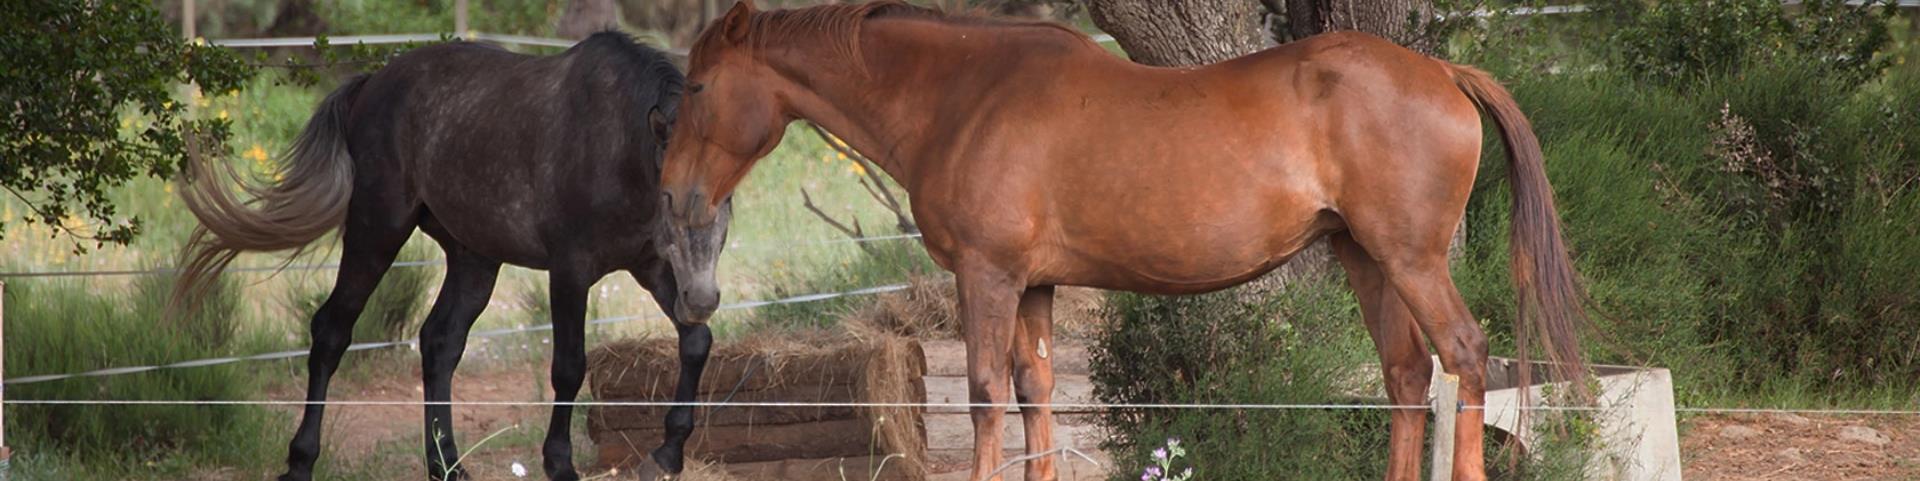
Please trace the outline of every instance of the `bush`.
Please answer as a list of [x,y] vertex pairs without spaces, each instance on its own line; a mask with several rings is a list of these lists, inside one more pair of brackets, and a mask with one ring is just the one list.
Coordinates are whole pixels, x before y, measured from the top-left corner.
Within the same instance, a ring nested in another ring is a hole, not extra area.
[[1896,11],[1889,6],[1856,9],[1839,0],[1805,1],[1803,10],[1791,15],[1781,2],[1770,0],[1712,0],[1682,2],[1655,2],[1650,6],[1637,1],[1602,2],[1601,14],[1624,20],[1608,40],[1615,66],[1659,84],[1684,85],[1709,75],[1740,75],[1749,66],[1781,63],[1785,61],[1806,63],[1825,74],[1856,84],[1874,76],[1885,63],[1873,57],[1890,40],[1885,23]]
[[[1111,294],[1102,312],[1107,321],[1097,334],[1090,367],[1095,396],[1101,403],[1320,403],[1351,398],[1368,379],[1356,379],[1353,367],[1375,359],[1359,323],[1358,307],[1345,287],[1322,276],[1281,288],[1273,296],[1245,295],[1238,289],[1194,296],[1164,297],[1122,293]],[[1103,447],[1114,453],[1146,452],[1172,438],[1183,439],[1199,479],[1376,479],[1385,474],[1380,455],[1386,448],[1386,416],[1380,411],[1330,410],[1154,410],[1140,411],[1112,410],[1102,415],[1101,424],[1115,435]],[[1138,476],[1146,459],[1116,455],[1115,480]]]
[[[1751,42],[1681,36],[1676,24],[1702,28],[1687,35],[1741,36],[1743,25],[1714,31],[1714,16],[1747,14],[1676,2],[1626,17],[1620,31],[1602,49],[1676,53],[1664,60],[1710,57],[1731,62],[1651,70],[1643,66],[1568,75],[1539,76],[1494,57],[1482,62],[1503,73],[1543,140],[1567,235],[1602,324],[1589,348],[1601,362],[1645,362],[1674,368],[1682,404],[1781,387],[1818,393],[1830,403],[1855,393],[1915,386],[1920,370],[1914,355],[1916,315],[1907,274],[1920,265],[1913,233],[1920,225],[1908,203],[1920,185],[1905,181],[1920,176],[1919,119],[1905,106],[1920,105],[1920,84],[1907,66],[1882,72],[1871,65],[1906,65],[1898,51],[1866,63],[1842,62],[1872,55],[1817,48],[1820,38],[1858,39],[1847,48],[1863,48],[1884,31],[1874,8],[1836,12],[1831,5],[1814,5],[1801,12],[1766,10],[1784,26],[1765,27],[1780,47],[1709,55],[1693,51]],[[1504,342],[1512,304],[1504,265],[1507,209],[1504,158],[1491,143],[1469,211],[1467,260],[1456,264],[1456,276],[1473,312],[1488,319],[1496,347]]]
[[[163,364],[235,353],[234,322],[240,300],[232,281],[220,281],[200,311],[173,322],[160,319],[171,287],[167,278],[137,280],[130,295],[116,295],[79,282],[38,280],[8,283],[5,296],[8,374],[16,377],[85,371],[112,367]],[[15,461],[16,474],[23,479],[110,479],[176,475],[200,465],[258,466],[275,458],[272,445],[257,442],[266,435],[266,412],[253,406],[104,405],[25,405],[8,407],[10,438],[19,452],[39,455]],[[81,378],[7,387],[10,399],[141,400],[238,400],[251,398],[259,389],[254,376],[240,364],[154,371],[100,378]],[[76,472],[57,472],[65,465]]]
[[[1096,335],[1090,365],[1097,401],[1112,404],[1167,403],[1285,404],[1361,403],[1360,394],[1377,391],[1381,380],[1360,366],[1379,362],[1363,327],[1356,301],[1340,275],[1305,277],[1270,291],[1255,292],[1249,286],[1198,296],[1164,297],[1113,292],[1102,312],[1107,321]],[[1369,480],[1384,477],[1390,422],[1386,411],[1349,409],[1230,410],[1209,409],[1106,411],[1099,421],[1112,435],[1103,447],[1116,457],[1112,480],[1132,480],[1159,459],[1144,454],[1179,438],[1197,479],[1286,479]],[[1508,458],[1490,436],[1488,450],[1497,479],[1576,479],[1587,463],[1583,450],[1591,429],[1578,429],[1580,420],[1567,416],[1543,432],[1532,456],[1510,473],[1496,460]]]

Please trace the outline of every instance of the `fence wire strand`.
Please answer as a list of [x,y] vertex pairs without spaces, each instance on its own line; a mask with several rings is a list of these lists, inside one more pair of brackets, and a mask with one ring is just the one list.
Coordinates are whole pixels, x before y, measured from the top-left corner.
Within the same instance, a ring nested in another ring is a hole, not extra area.
[[[87,377],[105,377],[168,369],[201,367],[249,361],[275,360],[308,356],[310,352],[309,348],[248,355],[200,359],[166,364],[109,368],[83,372],[29,376],[6,379],[0,385],[13,386]],[[730,303],[720,306],[721,310],[747,309],[775,305],[814,302],[843,297],[879,294],[907,289],[910,284],[892,284],[854,290],[804,295],[772,300],[759,300]],[[470,334],[469,338],[489,338],[521,333],[551,330],[553,325],[545,324],[486,330]],[[418,337],[404,340],[352,344],[347,351],[356,351],[418,345]],[[644,314],[599,318],[586,321],[587,325],[599,325],[665,317],[661,314]]]
[[[464,401],[346,400],[309,401],[293,400],[99,400],[77,399],[10,399],[3,402],[9,405],[44,405],[63,406],[86,405],[147,406],[361,406],[538,407],[562,406],[579,407],[810,408],[889,408],[958,409],[997,408],[1005,409],[1048,408],[1059,414],[1138,410],[1228,410],[1251,411],[1301,410],[1350,410],[1373,411],[1394,410],[1431,411],[1434,406],[1351,403],[988,403],[962,402],[741,402],[699,401],[685,402],[663,401],[574,401],[568,402],[488,400]],[[1675,413],[1722,414],[1795,414],[1829,416],[1899,416],[1920,415],[1918,410],[1675,407]],[[1494,410],[1574,412],[1596,412],[1624,408],[1595,406],[1535,406],[1513,407]],[[1485,406],[1461,406],[1462,411],[1485,410]]]

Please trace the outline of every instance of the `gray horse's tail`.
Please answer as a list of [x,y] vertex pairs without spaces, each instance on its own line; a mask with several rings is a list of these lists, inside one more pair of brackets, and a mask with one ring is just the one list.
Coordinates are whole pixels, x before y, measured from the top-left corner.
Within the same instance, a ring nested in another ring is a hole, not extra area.
[[[345,137],[347,119],[351,105],[368,77],[362,74],[326,96],[274,173],[275,181],[268,185],[251,185],[230,163],[189,150],[178,190],[185,205],[200,222],[181,254],[179,278],[174,287],[171,304],[175,311],[194,308],[217,275],[242,252],[294,250],[295,255],[344,222],[352,189],[354,172]],[[229,185],[237,185],[251,200],[245,200]]]

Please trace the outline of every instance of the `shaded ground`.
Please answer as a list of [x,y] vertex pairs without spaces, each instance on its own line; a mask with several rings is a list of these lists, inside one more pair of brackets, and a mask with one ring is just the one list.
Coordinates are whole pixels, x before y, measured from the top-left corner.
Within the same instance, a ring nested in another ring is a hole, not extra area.
[[[1684,478],[1690,481],[1854,480],[1869,481],[1920,480],[1920,416],[1807,417],[1787,414],[1700,416],[1684,422],[1682,442]],[[330,408],[325,437],[328,447],[322,463],[341,479],[407,480],[420,479],[422,411],[417,406],[350,406]],[[465,463],[477,479],[516,479],[511,466],[518,461],[527,471],[527,479],[541,479],[538,444],[545,431],[548,408],[541,406],[463,406],[454,410],[462,447],[474,450]],[[455,380],[455,400],[538,401],[547,397],[545,362],[481,362],[465,367]],[[961,408],[933,408],[927,417],[934,481],[966,480],[972,439],[971,419]],[[418,401],[421,395],[415,360],[404,358],[383,362],[385,372],[340,377],[333,386],[334,399]],[[959,341],[928,341],[930,402],[965,402],[964,347]],[[1085,345],[1066,340],[1054,349],[1057,375],[1055,402],[1078,403],[1091,401]],[[1109,466],[1110,458],[1097,449],[1102,436],[1088,414],[1066,414],[1057,416],[1056,445],[1071,445]],[[1105,480],[1105,470],[1076,459],[1057,462],[1063,481]],[[1022,454],[1024,445],[1018,413],[1009,413],[1004,444],[1008,458]],[[745,479],[725,473],[724,467],[702,466],[678,479],[692,481]],[[300,387],[289,385],[270,394],[275,399],[299,399]],[[582,427],[576,427],[575,451],[592,452]],[[289,432],[298,411],[283,407]],[[213,472],[201,479],[235,479],[232,473]],[[638,480],[631,472],[600,479]],[[497,431],[501,435],[475,449],[479,440]],[[579,466],[591,466],[593,459],[582,457]],[[1008,481],[1022,479],[1015,468]]]
[[1787,414],[1702,416],[1686,422],[1686,432],[1682,439],[1684,478],[1690,481],[1743,480],[1920,480],[1920,416],[1864,416],[1816,417]]
[[[422,445],[423,411],[419,406],[338,406],[329,408],[323,439],[327,447],[320,464],[338,477],[381,480],[418,480],[423,471]],[[546,429],[547,406],[459,406],[453,410],[461,448],[473,450],[463,464],[476,479],[516,479],[511,466],[518,461],[527,472],[527,479],[541,479],[538,444]],[[455,401],[538,401],[547,398],[546,363],[515,363],[490,360],[464,365],[454,381]],[[332,400],[418,401],[422,397],[416,360],[409,356],[378,361],[380,367],[365,375],[337,377],[331,389]],[[934,408],[927,417],[934,481],[965,480],[972,446],[971,418],[963,408]],[[929,361],[928,396],[933,403],[966,402],[964,345],[957,340],[927,341]],[[1087,378],[1087,353],[1084,345],[1068,341],[1053,348],[1056,367],[1056,402],[1082,403],[1091,401],[1091,384]],[[1090,415],[1057,415],[1056,445],[1070,445],[1106,465],[1111,463],[1098,449],[1100,435]],[[1057,462],[1063,481],[1105,480],[1104,470],[1077,459]],[[1005,442],[1008,458],[1024,453],[1024,440],[1019,414],[1009,412]],[[691,481],[745,479],[726,475],[724,467],[706,466],[679,479]],[[305,384],[288,383],[269,394],[273,399],[300,399]],[[583,427],[575,426],[575,452],[592,453]],[[290,406],[274,408],[284,413],[289,433],[298,418],[298,408]],[[637,479],[632,472],[600,479]],[[1009,481],[1023,479],[1017,468],[1010,471]],[[591,458],[578,458],[578,466],[592,466]],[[480,440],[498,431],[499,435],[482,445]],[[215,472],[207,477],[225,479]]]

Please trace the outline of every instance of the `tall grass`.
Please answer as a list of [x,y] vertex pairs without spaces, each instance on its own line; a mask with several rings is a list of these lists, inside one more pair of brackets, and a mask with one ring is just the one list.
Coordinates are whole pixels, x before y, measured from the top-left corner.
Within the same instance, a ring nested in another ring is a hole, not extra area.
[[[227,355],[260,344],[239,336],[234,321],[241,298],[231,281],[221,283],[201,311],[177,320],[164,320],[159,316],[166,304],[170,279],[156,277],[141,280],[128,292],[97,291],[77,282],[11,282],[6,290],[7,365],[11,376],[66,373],[120,366],[162,364],[183,360]],[[207,463],[253,469],[277,458],[277,448],[261,442],[271,419],[256,406],[92,405],[62,406],[8,406],[10,440],[25,457],[15,461],[16,474],[24,479],[112,479],[176,477]],[[245,365],[222,365],[189,369],[165,370],[101,378],[81,378],[8,387],[10,399],[143,400],[238,400],[258,397],[259,383]]]

